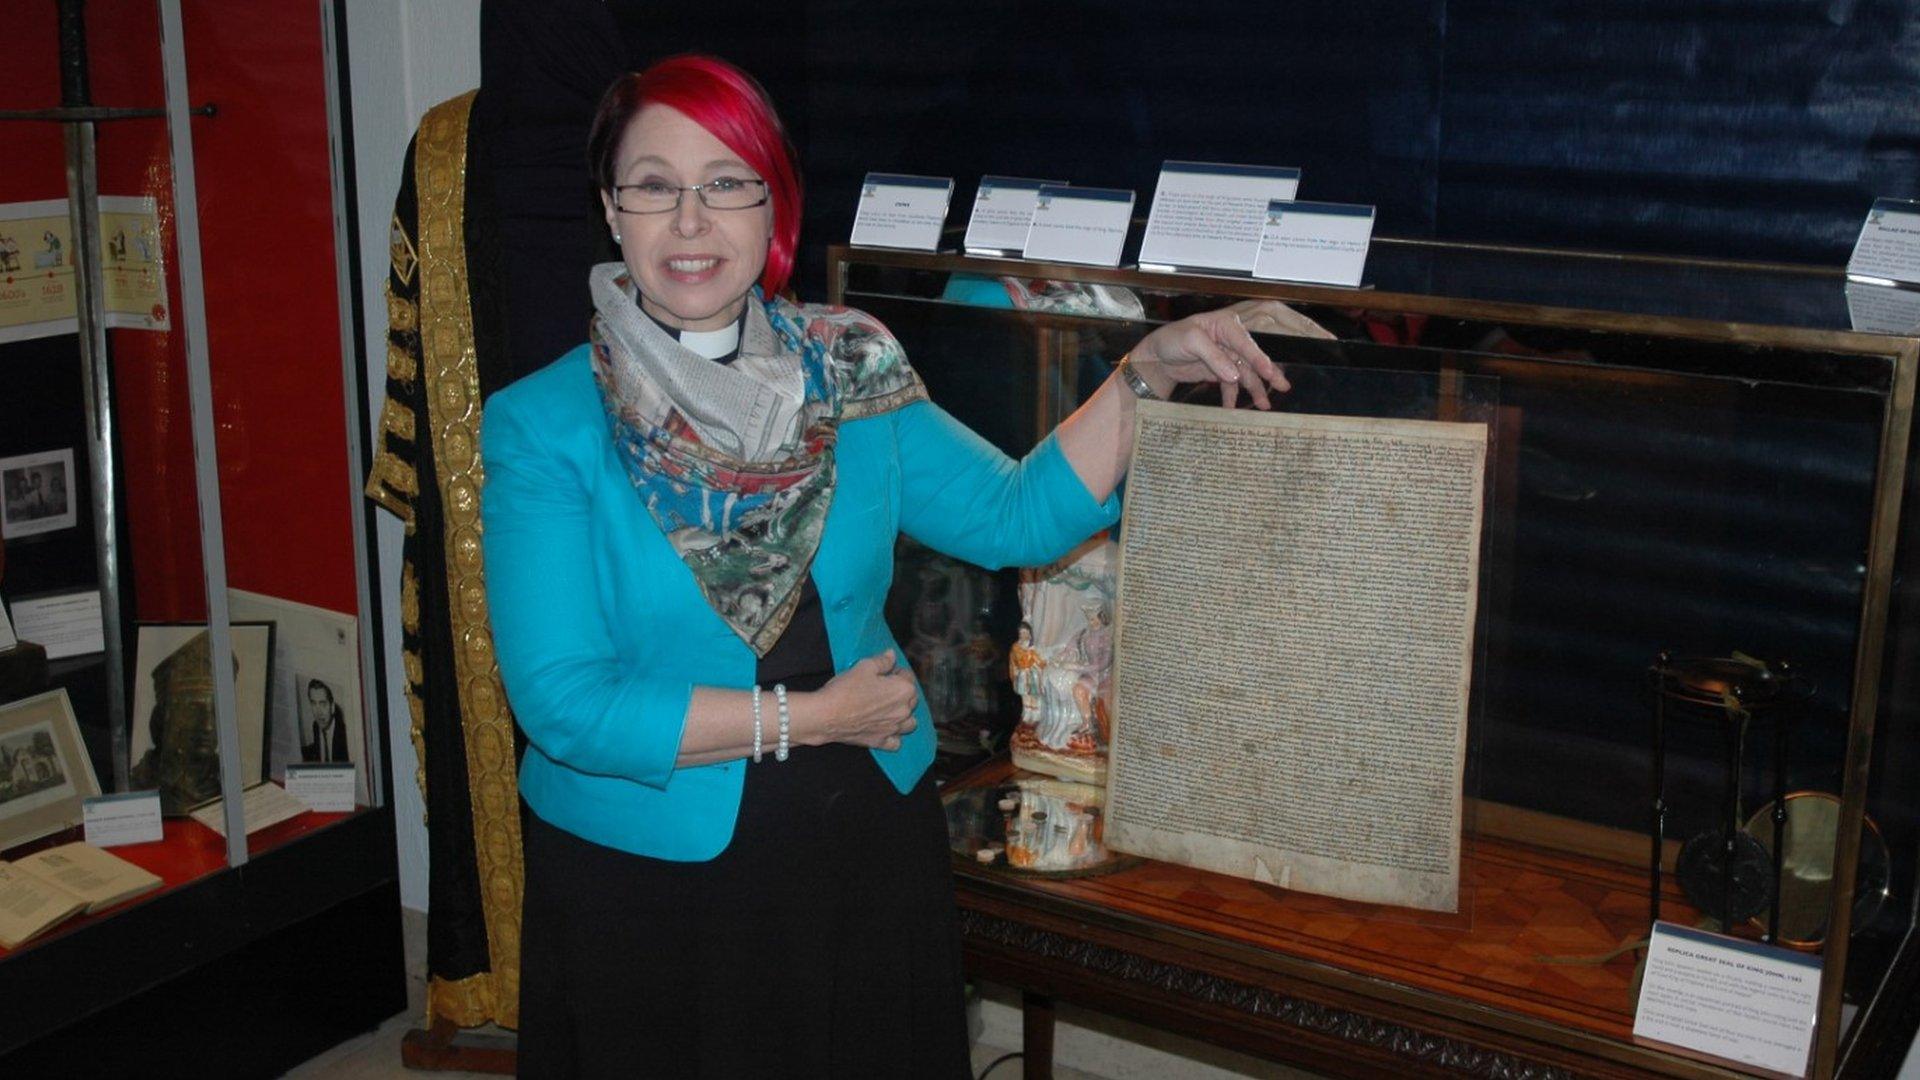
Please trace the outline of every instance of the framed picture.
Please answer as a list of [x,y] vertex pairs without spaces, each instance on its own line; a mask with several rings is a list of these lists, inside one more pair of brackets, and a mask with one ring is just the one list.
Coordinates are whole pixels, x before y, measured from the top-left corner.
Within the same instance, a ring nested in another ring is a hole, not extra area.
[[356,768],[356,800],[363,805],[369,803],[357,623],[351,615],[245,590],[228,589],[232,619],[274,624],[274,654],[269,692],[268,776],[281,781],[288,763],[319,762],[351,762]]
[[68,448],[0,458],[0,535],[13,539],[70,528],[78,522],[73,450]]
[[[135,789],[159,789],[164,814],[180,814],[221,795],[218,741],[213,709],[213,686],[208,633],[205,623],[143,623],[137,627],[130,740],[130,781]],[[243,784],[251,784],[266,779],[267,700],[273,652],[273,626],[269,623],[231,623],[231,642]]]
[[65,689],[59,689],[0,705],[0,851],[82,823],[82,801],[101,793]]

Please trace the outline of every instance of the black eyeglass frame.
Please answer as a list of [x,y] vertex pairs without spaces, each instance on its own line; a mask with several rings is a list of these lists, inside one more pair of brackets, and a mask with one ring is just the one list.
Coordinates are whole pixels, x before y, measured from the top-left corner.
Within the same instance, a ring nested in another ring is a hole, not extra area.
[[[754,178],[722,177],[708,183],[673,187],[676,195],[674,203],[670,206],[652,210],[630,210],[621,205],[621,191],[656,186],[652,184],[619,184],[612,187],[614,209],[619,213],[643,215],[673,212],[680,209],[686,191],[694,191],[705,209],[723,212],[750,209],[767,204],[770,200],[770,188],[765,180]],[[708,199],[707,188],[723,183],[759,185],[761,195],[757,201],[741,206],[722,207],[714,206]],[[658,185],[666,188],[671,185]]]

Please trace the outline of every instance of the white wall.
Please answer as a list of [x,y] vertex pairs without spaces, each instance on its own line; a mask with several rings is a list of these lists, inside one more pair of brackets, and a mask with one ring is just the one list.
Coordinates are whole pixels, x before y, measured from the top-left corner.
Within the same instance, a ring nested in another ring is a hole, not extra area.
[[[420,117],[432,106],[479,84],[479,0],[342,0],[346,13],[359,233],[370,401],[376,423],[384,392],[386,309],[384,298],[390,220],[407,143]],[[401,524],[383,512],[379,527],[377,556],[384,593],[381,597],[390,731],[389,766],[392,775],[403,906],[424,911],[428,907],[427,851],[424,810],[416,778],[418,763],[412,744],[400,649],[399,601]]]

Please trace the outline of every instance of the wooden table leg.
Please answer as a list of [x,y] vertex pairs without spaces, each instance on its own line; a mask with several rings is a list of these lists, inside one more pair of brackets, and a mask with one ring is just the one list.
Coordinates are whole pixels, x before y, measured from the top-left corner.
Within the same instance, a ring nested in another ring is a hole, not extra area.
[[1023,1041],[1022,1045],[1025,1080],[1052,1080],[1052,1068],[1055,1009],[1052,997],[1022,991]]

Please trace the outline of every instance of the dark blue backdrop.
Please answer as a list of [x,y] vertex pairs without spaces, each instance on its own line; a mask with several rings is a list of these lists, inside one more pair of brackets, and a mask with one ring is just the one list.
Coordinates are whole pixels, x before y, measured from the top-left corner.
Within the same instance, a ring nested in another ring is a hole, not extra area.
[[692,47],[731,56],[763,78],[796,131],[811,184],[804,266],[817,275],[819,247],[846,237],[859,175],[870,169],[954,176],[958,222],[980,173],[1046,176],[1137,189],[1143,212],[1163,158],[1302,165],[1302,197],[1377,203],[1381,234],[1828,262],[1842,261],[1872,197],[1920,195],[1920,2],[1910,0],[1357,0],[1299,3],[1214,0],[1183,4],[1058,0],[1054,3],[800,0],[784,5],[614,3],[621,34],[635,63]]
[[514,355],[532,367],[576,344],[589,311],[585,267],[614,256],[583,166],[587,124],[600,92],[616,73],[681,50],[716,51],[755,72],[773,93],[801,150],[810,187],[798,286],[805,299],[824,298],[823,245],[847,237],[859,179],[868,169],[952,175],[958,182],[954,223],[962,221],[981,173],[1027,174],[1137,190],[1143,214],[1164,158],[1301,165],[1303,197],[1377,204],[1382,235],[1841,263],[1872,197],[1920,195],[1920,0],[1348,0],[1313,2],[1206,0],[1181,4],[1056,0],[1052,4],[729,0],[488,0],[483,10],[482,95],[474,110],[487,161],[481,182],[506,244]]

